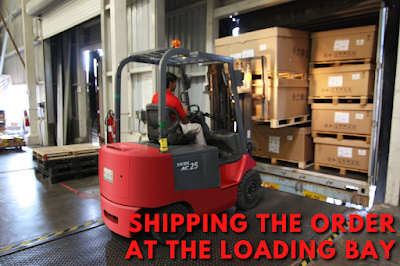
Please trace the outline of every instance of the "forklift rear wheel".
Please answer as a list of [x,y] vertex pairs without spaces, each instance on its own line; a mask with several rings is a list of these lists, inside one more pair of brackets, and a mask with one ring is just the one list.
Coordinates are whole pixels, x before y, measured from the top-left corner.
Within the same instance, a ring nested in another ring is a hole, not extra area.
[[249,210],[253,208],[257,203],[260,197],[261,193],[261,181],[259,173],[254,170],[249,170],[243,177],[239,185],[238,192],[238,197],[236,207],[243,210]]
[[[155,232],[154,229],[154,225],[151,230],[152,236],[160,242],[160,243],[165,244],[167,240],[179,240],[184,237],[184,236],[186,232],[186,223],[185,221],[182,225],[176,228],[176,232],[162,232],[162,227],[160,228],[160,232]],[[166,213],[168,214],[168,225],[170,225],[170,215],[173,213],[178,213],[183,215],[183,216],[185,220],[188,212],[188,209],[183,205],[179,203],[176,203],[159,209],[157,213],[161,214],[160,215],[160,225],[164,224],[163,223],[163,214]]]

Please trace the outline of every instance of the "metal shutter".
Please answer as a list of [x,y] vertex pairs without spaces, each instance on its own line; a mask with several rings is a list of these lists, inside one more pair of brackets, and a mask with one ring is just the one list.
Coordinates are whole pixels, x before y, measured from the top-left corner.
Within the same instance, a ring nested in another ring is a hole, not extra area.
[[67,30],[88,20],[99,15],[101,11],[101,0],[70,0],[68,1],[64,1],[52,9],[48,11],[44,14],[42,16],[43,38],[46,39]]

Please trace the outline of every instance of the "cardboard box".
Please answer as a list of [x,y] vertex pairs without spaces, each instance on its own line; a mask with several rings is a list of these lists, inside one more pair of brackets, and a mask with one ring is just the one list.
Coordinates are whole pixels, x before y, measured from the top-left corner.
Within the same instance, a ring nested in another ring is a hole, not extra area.
[[0,119],[3,118],[5,118],[5,111],[4,110],[0,110]]
[[[253,95],[259,95],[259,97],[253,97],[253,120],[258,121],[264,121],[277,120],[307,115],[310,115],[310,107],[308,103],[308,87],[307,89],[308,82],[304,80],[283,80],[279,83],[283,86],[269,86],[264,89],[261,82],[254,82],[253,87]],[[263,94],[263,88],[265,91]]]
[[336,60],[359,59],[371,59],[376,57],[376,39],[377,34],[375,25],[367,26],[335,30],[312,33],[311,36],[311,55],[310,62],[323,61]]
[[309,94],[313,97],[316,96],[367,96],[372,97],[374,92],[374,82],[375,66],[370,64],[364,64],[360,65],[348,65],[336,67],[315,68],[310,70]]
[[331,104],[320,104],[312,104],[312,131],[330,132],[334,132],[354,134],[371,135],[373,104],[359,105],[361,104],[339,104],[335,105]]
[[[302,31],[276,27],[255,31],[241,34],[235,37],[231,36],[218,39],[215,40],[215,53],[219,55],[229,56],[235,58],[248,58],[262,56],[266,56],[267,71],[277,70],[302,73],[308,73],[308,65],[310,57],[310,33]],[[258,66],[252,66],[253,71],[258,71]]]
[[369,163],[369,153],[370,145],[363,141],[355,140],[339,140],[331,138],[314,138],[315,148],[315,152],[314,163],[316,163],[333,166],[342,167],[348,169],[354,169],[364,171],[368,171]]
[[263,157],[281,159],[290,161],[305,162],[311,161],[313,158],[313,145],[311,135],[311,127],[288,127],[276,129],[271,129],[268,125],[262,124],[253,124],[252,133],[252,138],[255,143],[255,150],[253,154],[256,156]]

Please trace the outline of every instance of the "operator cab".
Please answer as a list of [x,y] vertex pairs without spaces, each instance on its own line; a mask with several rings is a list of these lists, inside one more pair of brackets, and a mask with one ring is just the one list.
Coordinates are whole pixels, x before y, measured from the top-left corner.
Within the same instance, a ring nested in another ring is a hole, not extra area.
[[[221,165],[234,162],[240,159],[242,155],[240,151],[240,137],[238,133],[223,131],[216,132],[214,131],[210,131],[205,134],[205,138],[208,146],[212,146],[218,148],[218,157],[219,165]],[[167,140],[169,145],[194,145],[195,138],[195,134],[183,134],[182,130],[180,127],[180,120],[176,110],[166,105],[167,117],[166,122]],[[159,104],[148,104],[146,107],[146,112],[148,135],[149,141],[157,145],[158,145],[159,134],[158,113]],[[172,150],[177,150],[176,148]]]

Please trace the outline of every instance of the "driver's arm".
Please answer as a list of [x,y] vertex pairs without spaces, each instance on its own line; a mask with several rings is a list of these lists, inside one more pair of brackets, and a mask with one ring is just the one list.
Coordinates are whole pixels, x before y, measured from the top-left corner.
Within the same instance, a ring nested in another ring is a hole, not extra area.
[[174,109],[178,112],[179,118],[180,118],[182,123],[184,124],[188,124],[189,122],[188,117],[187,119],[186,112],[187,114],[186,110],[188,110],[187,106],[183,107],[182,108],[182,104],[178,101],[178,102],[174,107]]
[[[189,120],[187,116],[186,116],[182,118],[181,119],[182,123],[184,124],[188,124],[189,122]],[[183,107],[183,109],[186,115],[189,111],[188,107],[187,105]]]
[[188,124],[189,122],[189,120],[187,116],[183,117],[181,120],[183,125],[184,124]]

